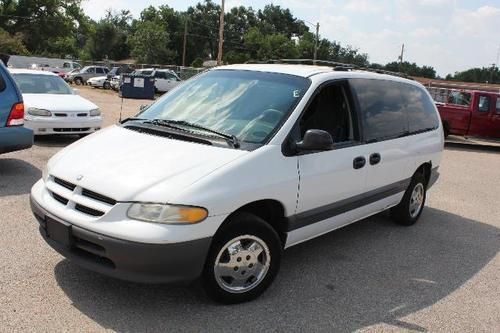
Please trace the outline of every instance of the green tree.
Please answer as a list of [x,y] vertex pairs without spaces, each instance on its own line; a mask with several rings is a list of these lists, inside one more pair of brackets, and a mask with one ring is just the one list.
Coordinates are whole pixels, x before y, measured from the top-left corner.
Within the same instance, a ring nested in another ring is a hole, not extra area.
[[17,35],[12,36],[6,31],[0,28],[0,49],[2,53],[24,55],[28,54],[28,51],[24,45],[22,35],[18,33]]
[[136,30],[131,39],[132,51],[132,55],[139,63],[154,64],[167,64],[172,63],[176,56],[175,51],[169,49],[168,45],[170,41],[168,33],[153,21],[144,21],[137,24]]

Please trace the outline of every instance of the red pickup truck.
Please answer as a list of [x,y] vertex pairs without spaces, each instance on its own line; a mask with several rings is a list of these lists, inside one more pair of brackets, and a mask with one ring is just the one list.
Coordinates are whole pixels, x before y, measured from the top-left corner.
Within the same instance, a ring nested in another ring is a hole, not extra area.
[[500,139],[500,93],[487,92],[472,90],[460,90],[437,88],[427,88],[436,102],[443,124],[445,136],[450,134],[470,137],[474,137],[490,139]]

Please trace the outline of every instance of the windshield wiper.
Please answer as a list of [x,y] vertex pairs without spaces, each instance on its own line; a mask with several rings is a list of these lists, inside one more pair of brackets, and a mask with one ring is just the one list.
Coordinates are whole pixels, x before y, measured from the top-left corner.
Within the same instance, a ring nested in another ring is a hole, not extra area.
[[230,135],[208,128],[201,125],[195,124],[182,120],[172,120],[158,119],[154,119],[149,122],[155,125],[157,125],[169,127],[177,129],[184,130],[175,125],[179,125],[192,128],[197,129],[214,134],[225,139],[230,142],[233,148],[239,148],[240,144],[238,139],[235,135]]
[[126,118],[119,122],[122,124],[129,121],[143,120],[144,121],[149,120],[149,119],[137,117],[130,117]]

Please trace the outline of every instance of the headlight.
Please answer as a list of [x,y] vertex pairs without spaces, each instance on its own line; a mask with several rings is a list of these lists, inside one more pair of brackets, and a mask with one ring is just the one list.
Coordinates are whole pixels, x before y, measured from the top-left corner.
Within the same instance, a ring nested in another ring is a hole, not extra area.
[[159,204],[135,203],[128,208],[127,216],[133,219],[149,222],[163,223],[168,224],[191,224],[201,222],[208,216],[208,212],[205,208],[179,205]]
[[51,112],[47,110],[43,109],[33,108],[28,108],[27,112],[29,115],[36,116],[51,116]]
[[96,109],[90,110],[90,116],[100,116],[101,114],[100,109],[98,108]]

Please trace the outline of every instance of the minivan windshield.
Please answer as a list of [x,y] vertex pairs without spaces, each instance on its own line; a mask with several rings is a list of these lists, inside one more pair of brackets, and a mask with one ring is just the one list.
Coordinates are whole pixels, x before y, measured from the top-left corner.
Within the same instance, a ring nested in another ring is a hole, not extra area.
[[73,94],[72,89],[58,76],[53,75],[35,74],[23,74],[14,74],[12,75],[20,89],[23,94]]
[[137,116],[146,119],[158,119],[185,122],[198,125],[236,138],[241,142],[260,144],[264,143],[286,119],[292,110],[300,100],[310,84],[310,79],[293,75],[241,70],[213,70],[200,75],[185,82],[164,96]]

